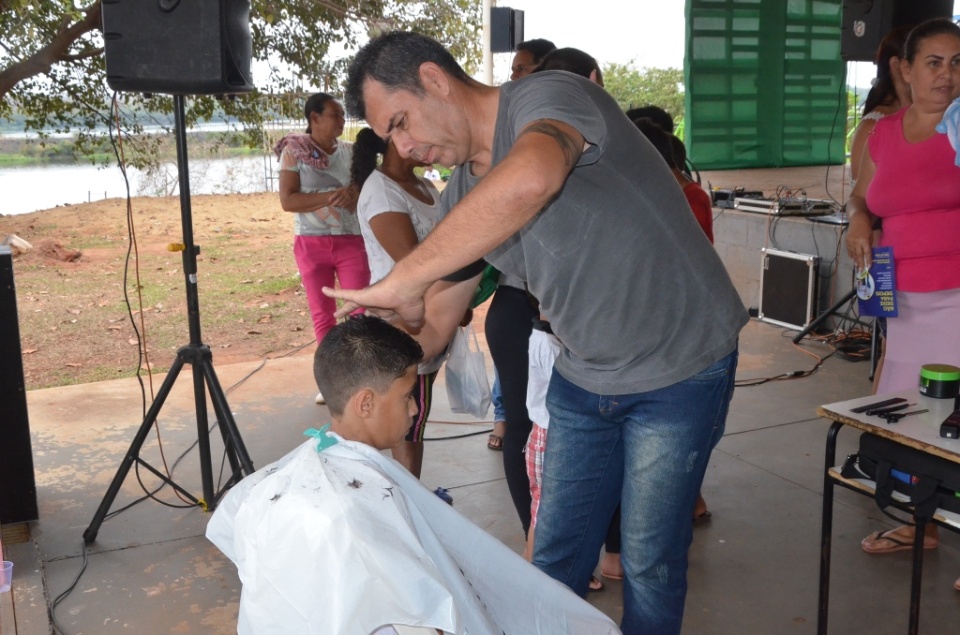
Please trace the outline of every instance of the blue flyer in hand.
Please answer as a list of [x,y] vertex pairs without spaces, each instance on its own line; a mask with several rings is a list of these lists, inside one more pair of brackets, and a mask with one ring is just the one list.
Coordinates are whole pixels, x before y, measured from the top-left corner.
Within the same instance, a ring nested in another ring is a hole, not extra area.
[[892,247],[872,248],[872,264],[868,269],[857,271],[855,281],[859,312],[861,316],[887,317],[896,317],[898,313],[896,298],[896,280]]

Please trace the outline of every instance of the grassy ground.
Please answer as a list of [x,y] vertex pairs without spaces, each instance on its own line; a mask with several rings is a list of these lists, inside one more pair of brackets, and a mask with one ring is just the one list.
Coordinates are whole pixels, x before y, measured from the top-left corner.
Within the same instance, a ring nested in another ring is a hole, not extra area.
[[[129,376],[135,374],[141,349],[156,372],[166,371],[175,358],[177,348],[190,342],[182,253],[168,250],[168,245],[183,241],[179,198],[134,198],[131,217],[138,257],[126,255],[131,250],[125,201],[116,199],[0,218],[0,237],[13,233],[32,243],[36,249],[16,258],[14,268],[22,348],[27,389],[33,389]],[[201,249],[197,265],[202,341],[210,346],[216,364],[253,359],[307,345],[303,354],[312,353],[313,330],[292,253],[292,218],[280,210],[275,193],[244,195],[193,196],[192,200],[194,241]],[[76,262],[66,262],[55,257],[61,247],[82,252]]]
[[[34,249],[14,259],[14,274],[26,385],[28,390],[104,380],[135,375],[142,353],[156,374],[168,371],[180,346],[190,343],[182,252],[169,251],[169,245],[182,242],[183,228],[179,197],[133,198],[129,216],[125,200],[113,199],[0,218],[0,240],[13,233],[33,244]],[[315,348],[312,323],[292,252],[293,218],[281,210],[275,193],[192,196],[193,240],[200,248],[197,265],[197,285],[201,322],[201,340],[211,348],[215,365],[259,359],[300,350],[298,354],[312,354]],[[482,347],[487,348],[483,333],[486,304],[475,311],[474,322]],[[72,249],[80,252],[79,258],[69,263],[56,256]],[[0,324],[12,317],[0,315]]]

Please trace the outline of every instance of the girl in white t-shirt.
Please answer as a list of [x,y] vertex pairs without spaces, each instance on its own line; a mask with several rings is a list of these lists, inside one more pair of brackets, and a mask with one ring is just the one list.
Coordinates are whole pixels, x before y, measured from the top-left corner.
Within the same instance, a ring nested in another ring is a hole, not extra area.
[[[402,158],[392,144],[384,141],[368,127],[358,133],[353,149],[353,159],[351,169],[351,182],[362,187],[357,206],[357,213],[370,267],[371,285],[386,276],[398,261],[414,249],[438,222],[440,195],[433,183],[416,175],[413,169],[426,165],[412,158]],[[431,404],[433,383],[443,362],[443,355],[423,362],[418,369],[418,384],[416,390],[418,413],[404,443],[393,451],[393,457],[419,479],[423,457],[423,435]]]

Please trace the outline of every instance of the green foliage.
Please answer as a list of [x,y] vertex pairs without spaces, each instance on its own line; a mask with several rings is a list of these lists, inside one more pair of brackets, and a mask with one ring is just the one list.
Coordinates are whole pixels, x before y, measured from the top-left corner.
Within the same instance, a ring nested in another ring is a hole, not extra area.
[[[133,93],[118,93],[113,107],[113,93],[106,84],[99,0],[0,0],[0,32],[4,33],[0,59],[0,120],[22,122],[22,131],[39,133],[42,139],[53,133],[69,133],[75,137],[75,152],[82,157],[96,153],[110,130],[119,129],[125,134],[125,158],[132,166],[143,167],[155,164],[165,135],[143,133],[153,127],[169,132],[173,99],[161,94],[152,99]],[[472,73],[480,57],[481,4],[470,0],[365,0],[361,2],[331,3],[320,0],[251,0],[250,24],[255,67],[269,70],[254,78],[258,90],[226,101],[209,96],[188,99],[185,116],[188,128],[201,121],[226,121],[239,139],[251,148],[264,146],[263,122],[279,117],[302,118],[302,94],[320,89],[337,93],[347,61],[340,51],[356,50],[366,35],[393,29],[418,31],[439,38]],[[276,95],[293,95],[298,98],[276,99]]]
[[684,103],[683,70],[674,68],[650,68],[636,69],[630,64],[613,64],[606,65],[602,70],[605,88],[616,100],[623,110],[655,104],[673,115],[676,124],[684,118]]

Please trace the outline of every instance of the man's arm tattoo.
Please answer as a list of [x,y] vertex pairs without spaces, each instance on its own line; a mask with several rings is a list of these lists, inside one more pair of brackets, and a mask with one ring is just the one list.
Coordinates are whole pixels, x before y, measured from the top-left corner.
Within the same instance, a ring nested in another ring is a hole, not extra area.
[[546,135],[550,137],[556,141],[563,155],[565,163],[568,169],[572,169],[580,154],[581,150],[573,139],[556,125],[548,122],[536,122],[524,129],[520,134],[520,136],[530,133],[538,133]]

